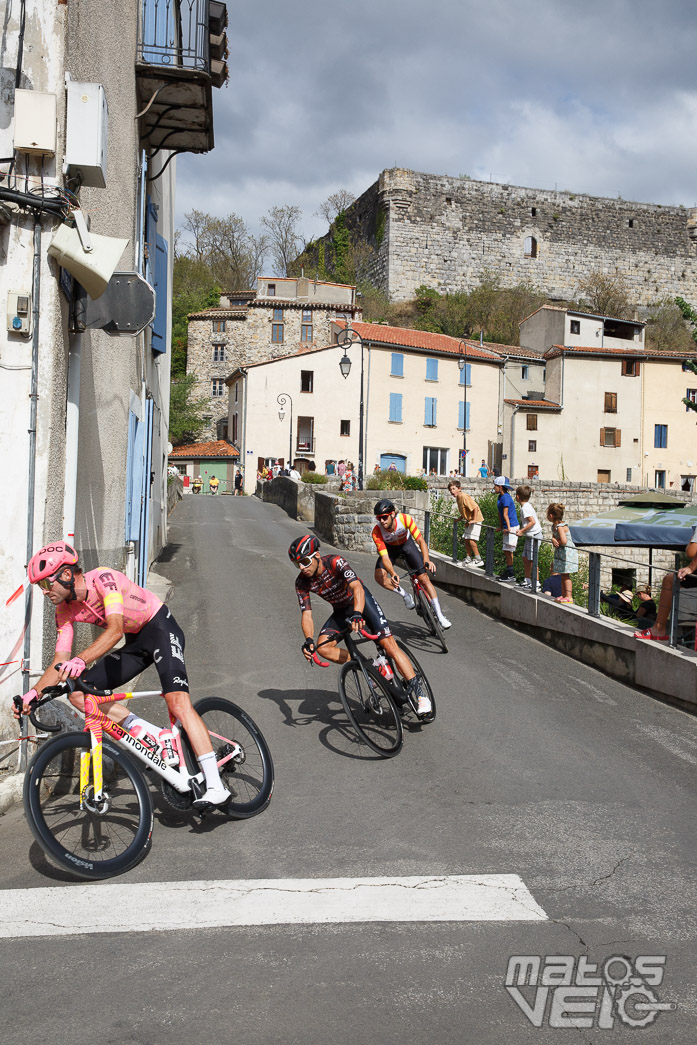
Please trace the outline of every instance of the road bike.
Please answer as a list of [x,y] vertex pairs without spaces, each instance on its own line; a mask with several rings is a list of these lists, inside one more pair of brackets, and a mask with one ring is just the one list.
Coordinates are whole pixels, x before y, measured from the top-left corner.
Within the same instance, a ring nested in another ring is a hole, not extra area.
[[[87,879],[105,879],[132,869],[150,850],[153,822],[153,801],[140,767],[158,777],[161,797],[168,808],[182,814],[192,810],[193,802],[205,792],[204,779],[185,729],[170,715],[170,730],[163,731],[164,747],[155,737],[135,735],[111,721],[98,707],[102,704],[160,695],[159,691],[113,693],[93,687],[85,694],[85,729],[81,732],[68,731],[37,718],[37,708],[80,687],[79,680],[68,680],[46,689],[29,708],[29,719],[39,732],[59,734],[40,746],[27,769],[23,794],[25,815],[33,835],[49,859],[62,868]],[[215,808],[230,819],[245,819],[261,813],[269,804],[274,786],[274,768],[269,748],[259,728],[242,709],[224,698],[206,697],[194,705],[210,733],[221,778],[232,797],[223,805],[192,811],[201,817]],[[15,706],[21,711],[21,698],[15,697]]]
[[437,639],[444,653],[449,652],[443,629],[420,578],[416,572],[409,571],[416,613],[422,618],[430,634]]
[[350,626],[337,633],[332,633],[315,645],[312,661],[322,667],[328,667],[328,662],[322,660],[317,651],[324,645],[332,641],[343,640],[350,657],[341,667],[339,678],[339,696],[349,721],[361,740],[382,757],[392,757],[400,751],[403,743],[402,715],[412,712],[419,723],[431,723],[435,717],[435,699],[425,674],[412,653],[404,643],[395,638],[400,649],[410,660],[424,692],[431,699],[432,709],[428,715],[417,715],[418,693],[413,691],[399,670],[396,663],[382,647],[377,646],[377,659],[369,658],[358,647],[365,641],[377,642],[378,637],[362,630],[358,639]]

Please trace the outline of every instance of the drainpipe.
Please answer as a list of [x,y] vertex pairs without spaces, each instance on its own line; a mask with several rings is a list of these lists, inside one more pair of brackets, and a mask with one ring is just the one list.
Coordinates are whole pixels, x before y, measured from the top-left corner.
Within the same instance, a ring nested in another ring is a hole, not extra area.
[[[28,562],[34,551],[34,513],[36,478],[36,445],[38,402],[38,374],[40,311],[41,241],[41,224],[36,220],[33,231],[33,271],[32,304],[33,319],[30,397],[29,444],[27,486],[26,558]],[[31,628],[31,614],[33,586],[28,584],[25,593],[25,624],[22,669],[22,691],[25,695],[30,690]],[[20,770],[26,765],[26,744],[20,746]],[[23,719],[23,733],[26,729],[26,719]]]
[[[247,482],[246,440],[247,403],[248,383],[247,379],[248,375],[248,371],[240,366],[239,370],[243,378],[243,399],[242,436],[240,441],[241,445],[241,454],[243,473],[243,487],[246,488]],[[252,475],[256,475],[256,470],[255,468]],[[255,481],[254,489],[256,489],[256,479]]]
[[515,422],[516,414],[519,412],[520,406],[514,406],[511,417],[510,456],[508,476],[512,479],[515,477],[514,464],[515,440]]
[[75,539],[75,526],[78,462],[78,445],[80,410],[80,380],[82,333],[70,334],[69,347],[67,393],[65,468],[65,484],[63,514],[63,533],[65,539],[73,543]]

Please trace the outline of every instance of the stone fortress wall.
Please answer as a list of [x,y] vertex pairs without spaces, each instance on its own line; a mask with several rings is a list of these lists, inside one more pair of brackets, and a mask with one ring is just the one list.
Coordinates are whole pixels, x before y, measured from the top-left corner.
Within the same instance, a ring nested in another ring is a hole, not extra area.
[[[689,301],[697,301],[697,248],[687,236],[687,208],[594,197],[574,192],[526,188],[462,178],[432,175],[397,168],[383,171],[376,182],[347,210],[348,225],[361,233],[374,249],[366,274],[395,301],[410,299],[421,284],[446,293],[474,288],[487,270],[497,274],[505,286],[525,282],[534,284],[554,301],[576,297],[579,284],[592,272],[620,273],[628,284],[632,301],[639,307],[665,297],[683,296]],[[526,240],[529,249],[531,237],[536,241],[536,256],[526,256]]]

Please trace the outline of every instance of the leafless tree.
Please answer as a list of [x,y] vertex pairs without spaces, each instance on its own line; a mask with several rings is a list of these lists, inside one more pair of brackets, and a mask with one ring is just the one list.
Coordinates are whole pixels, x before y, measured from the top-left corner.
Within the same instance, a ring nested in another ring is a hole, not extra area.
[[291,262],[304,250],[304,243],[298,229],[302,214],[298,206],[286,205],[281,207],[272,207],[266,216],[261,219],[262,225],[268,230],[270,239],[270,252],[277,274],[281,276],[288,275]]
[[341,188],[337,192],[330,195],[318,208],[317,215],[325,219],[328,225],[331,225],[339,213],[345,211],[356,199],[355,195],[348,190]]
[[256,237],[249,232],[243,219],[233,213],[221,219],[195,210],[185,215],[185,228],[193,239],[189,255],[193,260],[205,262],[218,284],[226,290],[252,288],[255,283],[269,249],[269,238],[263,235]]

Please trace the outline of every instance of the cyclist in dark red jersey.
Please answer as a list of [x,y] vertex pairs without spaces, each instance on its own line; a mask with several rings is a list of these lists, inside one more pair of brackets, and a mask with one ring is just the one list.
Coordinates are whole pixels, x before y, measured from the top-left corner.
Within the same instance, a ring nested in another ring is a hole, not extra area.
[[[363,628],[371,634],[379,636],[378,643],[394,661],[403,677],[415,688],[418,699],[418,714],[430,714],[432,701],[421,691],[420,682],[409,660],[399,648],[392,635],[389,624],[380,606],[364,585],[346,559],[337,554],[319,556],[320,541],[313,535],[304,535],[293,542],[289,549],[289,558],[300,570],[295,585],[301,611],[301,625],[305,640],[302,650],[306,659],[310,661],[315,650],[313,617],[311,607],[311,593],[317,594],[332,605],[333,613],[320,629],[320,636],[338,635],[349,623],[355,632]],[[321,654],[339,665],[345,663],[350,657],[345,647],[339,647],[335,639],[321,643]]]

